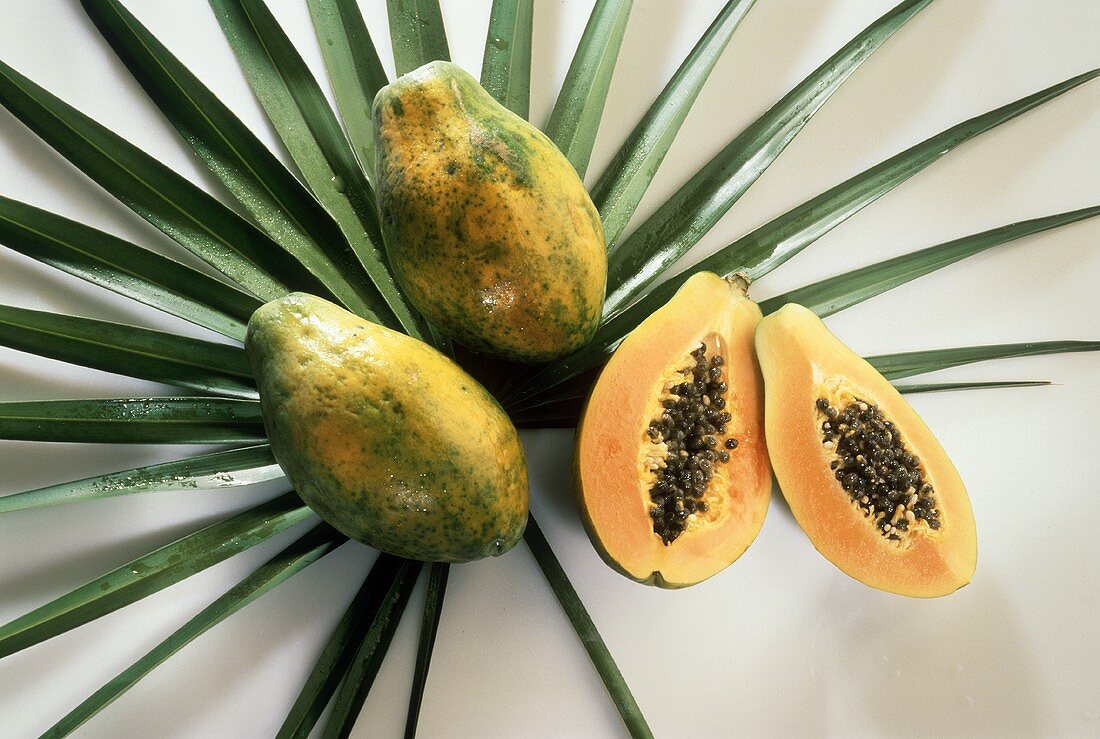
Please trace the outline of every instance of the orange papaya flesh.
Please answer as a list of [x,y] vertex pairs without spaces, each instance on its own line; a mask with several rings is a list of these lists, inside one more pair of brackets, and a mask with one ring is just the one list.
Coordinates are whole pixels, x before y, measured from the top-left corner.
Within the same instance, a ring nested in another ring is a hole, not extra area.
[[918,598],[947,595],[972,580],[977,554],[975,523],[969,498],[957,470],[929,428],[896,389],[867,362],[838,340],[813,312],[792,303],[760,321],[755,342],[765,384],[765,430],[775,476],[793,514],[817,550],[846,574],[877,589]]
[[753,349],[753,333],[762,313],[745,294],[746,282],[702,272],[692,277],[666,305],[650,316],[620,344],[594,384],[578,427],[576,447],[577,488],[581,513],[593,544],[607,563],[630,579],[671,589],[695,584],[723,570],[745,551],[762,527],[770,496],[771,476],[764,442],[762,382]]

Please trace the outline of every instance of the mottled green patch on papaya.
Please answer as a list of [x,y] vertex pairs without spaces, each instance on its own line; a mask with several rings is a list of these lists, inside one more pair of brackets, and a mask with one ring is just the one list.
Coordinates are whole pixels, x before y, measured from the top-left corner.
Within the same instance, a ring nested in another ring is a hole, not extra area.
[[[576,350],[590,338],[599,323],[606,279],[606,256],[598,213],[571,165],[542,133],[498,104],[470,76],[450,63],[434,62],[403,77],[379,92],[373,108],[377,152],[375,181],[382,215],[383,238],[397,278],[414,304],[442,330],[470,347],[521,361],[546,361]],[[392,99],[401,99],[403,115],[392,115]]]

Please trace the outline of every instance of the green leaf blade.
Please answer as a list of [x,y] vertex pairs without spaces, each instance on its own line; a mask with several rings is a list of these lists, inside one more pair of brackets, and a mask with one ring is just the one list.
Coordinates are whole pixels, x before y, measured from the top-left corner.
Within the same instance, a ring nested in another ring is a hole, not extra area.
[[1100,205],[1010,224],[968,236],[843,273],[782,294],[761,302],[760,307],[765,316],[788,303],[797,303],[812,310],[821,317],[825,317],[987,249],[1022,238],[1100,215]]
[[600,214],[609,251],[614,252],[619,238],[651,183],[704,84],[741,21],[754,4],[756,0],[729,0],[688,55],[613,158],[592,189],[592,198]]
[[34,645],[129,605],[264,541],[296,524],[317,517],[293,494],[287,494],[204,528],[132,561],[0,627],[0,658]]
[[0,196],[0,242],[19,253],[97,285],[242,342],[249,317],[262,304],[258,299],[207,275],[156,253],[79,223],[29,205]]
[[890,381],[916,375],[989,360],[1066,353],[1100,351],[1100,341],[1061,340],[1057,341],[1041,341],[956,347],[941,349],[925,350],[870,356],[865,359]]
[[529,118],[531,65],[534,0],[494,0],[491,11],[480,80],[482,86],[500,103],[524,119]]
[[913,394],[933,392],[939,392],[980,389],[996,389],[1030,387],[1043,387],[1053,385],[1048,381],[988,381],[931,383],[895,385],[896,389],[903,394]]
[[264,300],[278,298],[295,289],[318,290],[327,295],[327,291],[305,267],[250,223],[174,171],[0,61],[0,102],[21,122],[112,195],[184,247],[247,290]]
[[122,695],[158,666],[209,630],[321,558],[344,542],[347,538],[326,525],[319,524],[237,584],[121,673],[107,683],[48,730],[42,737],[59,739],[70,734]]
[[21,401],[0,403],[0,439],[49,442],[135,444],[193,444],[258,443],[266,440],[259,403],[255,401],[220,398],[165,397],[161,398]]
[[605,685],[631,736],[637,738],[653,736],[643,715],[596,627],[534,518],[529,517],[524,537],[538,564],[570,621]]
[[608,292],[605,314],[610,315],[619,310],[700,240],[763,173],[825,103],[870,55],[913,17],[927,6],[931,0],[905,0],[875,21],[803,80],[762,116],[739,134],[628,237],[613,247],[609,255]]
[[354,0],[306,0],[341,118],[357,158],[368,178],[374,169],[374,140],[370,112],[374,97],[379,90],[388,83],[388,79],[358,6]]
[[450,61],[450,53],[441,11],[438,0],[387,0],[387,10],[396,71],[399,77],[432,61]]
[[596,0],[548,122],[543,130],[573,165],[582,179],[586,172],[629,17],[633,0]]
[[436,562],[431,564],[424,607],[410,699],[404,734],[406,739],[414,739],[432,654],[442,613],[450,565],[445,562]]
[[310,188],[335,219],[360,264],[370,278],[370,296],[366,298],[379,322],[420,339],[426,334],[423,321],[407,302],[395,282],[380,248],[381,240],[373,191],[317,81],[268,8],[259,0],[208,0],[253,92]]
[[0,345],[52,359],[113,373],[235,398],[259,399],[248,362],[241,348],[128,325],[32,310],[0,304]]
[[0,497],[0,515],[16,511],[125,495],[235,488],[277,480],[285,476],[272,453],[268,444],[197,455],[178,460],[95,476],[7,495]]

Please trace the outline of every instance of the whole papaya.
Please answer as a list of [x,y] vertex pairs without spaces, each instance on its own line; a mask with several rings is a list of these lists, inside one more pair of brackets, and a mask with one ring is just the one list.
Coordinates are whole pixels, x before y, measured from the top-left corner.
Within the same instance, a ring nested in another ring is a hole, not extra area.
[[250,318],[245,347],[258,384],[265,426],[275,457],[304,501],[331,525],[354,539],[395,555],[427,561],[463,562],[505,552],[519,540],[527,521],[528,487],[525,461],[516,430],[492,396],[454,362],[425,343],[364,320],[331,303],[301,292],[262,305]]
[[414,305],[442,330],[475,350],[522,362],[543,362],[571,353],[589,341],[599,324],[606,287],[606,254],[600,217],[574,168],[543,133],[498,103],[470,75],[449,62],[432,62],[396,80],[378,92],[373,107],[376,142],[376,183],[385,248],[398,281]]

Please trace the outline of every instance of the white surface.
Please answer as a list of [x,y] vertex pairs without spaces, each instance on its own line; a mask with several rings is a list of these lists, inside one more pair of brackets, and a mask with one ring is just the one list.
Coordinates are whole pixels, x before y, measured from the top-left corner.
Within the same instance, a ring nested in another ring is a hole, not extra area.
[[[527,433],[536,513],[658,736],[801,735],[1100,735],[1100,546],[1096,532],[1100,470],[1100,355],[1079,354],[998,362],[943,373],[954,379],[1052,379],[1057,387],[920,396],[912,399],[955,460],[969,486],[979,527],[980,559],[974,583],[951,597],[925,603],[880,593],[849,579],[816,554],[778,498],[756,543],[738,563],[714,579],[687,591],[665,592],[634,585],[605,568],[586,540],[571,499],[568,432]],[[864,168],[948,126],[1099,64],[1100,7],[1092,0],[1031,3],[1006,0],[940,0],[908,24],[861,68],[697,250],[705,253]],[[591,665],[525,547],[502,558],[454,568],[421,716],[421,736],[619,736],[625,732]],[[967,145],[828,235],[755,287],[759,298],[856,266],[1004,223],[1100,203],[1100,82],[1094,82]],[[80,731],[92,737],[261,737],[273,734],[372,556],[363,548],[345,547],[218,627],[161,667]],[[1075,225],[983,254],[838,315],[828,325],[864,354],[1012,340],[1100,337],[1098,221]],[[215,517],[271,494],[267,491],[134,497],[10,515],[0,519],[0,616],[3,622]],[[736,132],[892,3],[888,0],[761,0],[742,25],[691,115],[641,210],[647,213]],[[0,737],[23,737],[40,732],[285,543],[285,536],[117,613],[0,662]],[[213,186],[71,0],[5,0],[0,57],[197,182]],[[597,174],[722,3],[637,0],[591,169]],[[97,188],[4,112],[0,112],[0,191],[177,255],[170,242]],[[129,0],[132,10],[266,141],[275,142],[205,4]],[[0,249],[2,302],[203,333]],[[186,450],[4,443],[0,445],[0,494],[175,456]],[[158,393],[164,388],[0,350],[0,397],[18,399]],[[537,0],[533,120],[545,121],[591,2]],[[418,619],[404,621],[355,733],[359,736],[398,736],[403,725]],[[454,59],[477,73],[490,2],[446,0],[444,8]],[[303,2],[279,0],[273,6],[316,71],[322,69]],[[390,59],[383,2],[362,3],[383,59]]]

